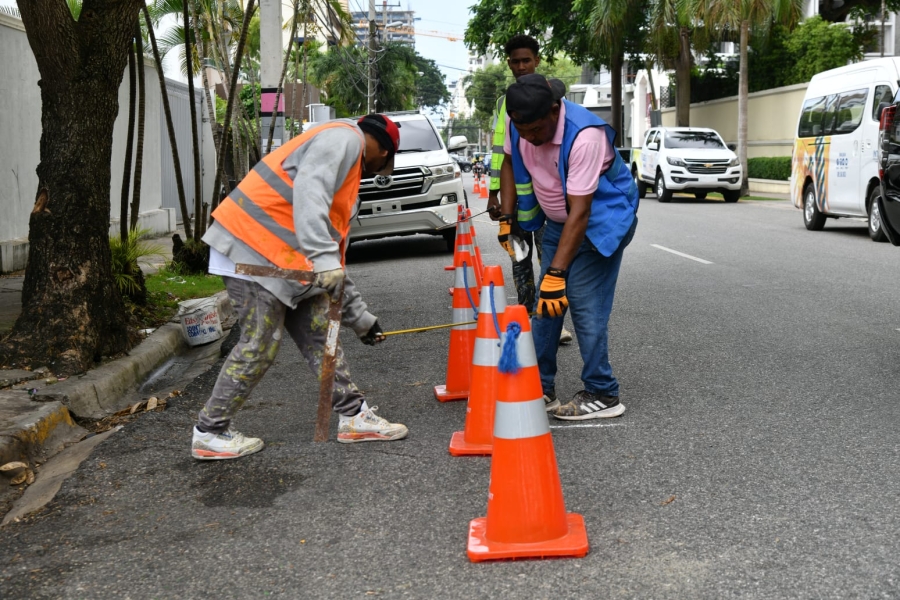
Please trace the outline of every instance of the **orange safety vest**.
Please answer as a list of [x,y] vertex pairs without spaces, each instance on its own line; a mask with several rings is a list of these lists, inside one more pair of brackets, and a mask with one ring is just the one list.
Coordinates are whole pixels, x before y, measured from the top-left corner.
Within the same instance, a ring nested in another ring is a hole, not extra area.
[[[293,211],[293,181],[281,166],[288,156],[323,130],[335,127],[344,127],[356,130],[349,123],[335,122],[326,124],[292,139],[262,159],[238,185],[212,214],[213,218],[232,235],[280,268],[296,270],[314,270],[311,261],[298,250]],[[340,235],[341,261],[343,266],[351,216],[357,202],[362,172],[362,151],[333,198],[329,215],[332,227]]]

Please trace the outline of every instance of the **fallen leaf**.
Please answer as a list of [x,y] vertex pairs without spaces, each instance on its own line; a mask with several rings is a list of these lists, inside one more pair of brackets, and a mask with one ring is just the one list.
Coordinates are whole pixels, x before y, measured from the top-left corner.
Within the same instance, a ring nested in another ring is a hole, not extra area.
[[157,408],[159,402],[157,397],[150,397],[147,401],[146,407],[145,410],[147,411],[151,411]]
[[105,462],[102,462],[98,464],[100,469],[105,469],[107,468],[107,464]]
[[28,464],[23,462],[17,461],[13,461],[15,462],[10,462],[0,466],[0,472],[10,471],[22,468],[27,468]]
[[136,403],[130,408],[129,413],[133,414],[139,410],[144,404],[144,402],[140,402]]
[[669,504],[673,502],[676,498],[676,497],[677,496],[673,495],[659,504],[662,506],[664,506]]
[[28,469],[24,472],[26,472],[26,479],[25,481],[26,485],[30,485],[34,482],[35,478],[34,472],[29,469]]
[[14,486],[25,482],[27,478],[28,472],[26,469],[14,477],[10,481],[10,485]]

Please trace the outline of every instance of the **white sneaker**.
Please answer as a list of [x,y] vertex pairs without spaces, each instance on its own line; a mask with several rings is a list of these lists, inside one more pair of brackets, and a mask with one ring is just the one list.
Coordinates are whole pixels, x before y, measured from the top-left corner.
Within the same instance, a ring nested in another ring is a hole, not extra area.
[[559,344],[563,345],[571,343],[573,341],[573,337],[572,333],[567,330],[568,329],[562,328],[559,340]]
[[385,419],[376,415],[377,406],[369,408],[364,403],[361,412],[352,417],[340,415],[337,438],[339,443],[350,443],[372,441],[391,441],[405,438],[408,433],[406,426],[389,422]]
[[247,437],[230,427],[226,431],[219,434],[200,432],[195,426],[193,430],[192,455],[197,460],[220,460],[238,458],[263,450],[264,444],[261,439]]

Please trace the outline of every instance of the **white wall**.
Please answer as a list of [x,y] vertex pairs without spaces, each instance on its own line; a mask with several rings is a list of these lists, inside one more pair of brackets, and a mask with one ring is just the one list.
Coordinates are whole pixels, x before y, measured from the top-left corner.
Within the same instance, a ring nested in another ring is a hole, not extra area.
[[[36,169],[39,162],[39,147],[41,132],[41,103],[38,68],[20,20],[0,14],[0,139],[0,221],[0,273],[23,268],[27,244],[29,218],[38,184]],[[163,116],[158,78],[153,61],[145,58],[146,113],[139,227],[149,229],[155,234],[165,234],[175,230],[175,210],[162,208],[161,187],[161,152],[168,147],[168,140],[161,137]],[[119,91],[119,112],[114,129],[111,172],[111,232],[117,232],[128,118],[128,74],[126,69]],[[216,165],[210,125],[205,123],[203,155]],[[204,172],[204,190],[211,189],[215,166]],[[182,161],[190,160],[191,152],[181,149]]]

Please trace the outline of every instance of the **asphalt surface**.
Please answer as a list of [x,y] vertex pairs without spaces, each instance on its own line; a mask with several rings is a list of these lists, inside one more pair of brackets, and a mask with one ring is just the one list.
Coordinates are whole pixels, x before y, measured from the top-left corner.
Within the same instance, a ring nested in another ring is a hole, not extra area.
[[[684,199],[661,205],[651,196],[642,203],[636,237],[625,254],[610,332],[612,359],[628,411],[621,418],[575,427],[554,421],[553,435],[567,508],[585,517],[592,551],[582,559],[471,564],[466,557],[467,522],[485,514],[490,466],[488,458],[452,458],[447,451],[450,435],[463,427],[465,404],[435,402],[431,387],[443,382],[447,333],[398,336],[376,348],[365,347],[348,332],[341,334],[356,380],[386,417],[410,426],[406,441],[351,445],[312,443],[317,385],[295,348],[287,345],[236,421],[239,430],[265,438],[267,449],[247,459],[198,464],[189,457],[190,423],[211,389],[218,367],[197,378],[163,413],[147,413],[99,446],[42,513],[0,530],[0,598],[340,598],[378,596],[395,598],[900,598],[899,454],[896,439],[900,310],[896,292],[898,249],[869,241],[862,221],[829,221],[823,232],[807,232],[799,211],[782,202],[700,202]],[[418,236],[354,244],[349,268],[371,308],[389,331],[449,321],[448,260],[441,239]],[[566,398],[579,389],[580,358],[574,346],[560,350],[559,393]],[[510,265],[493,238],[493,225],[477,223],[486,263]],[[656,246],[708,261],[702,263]]]

